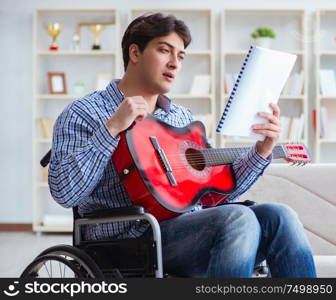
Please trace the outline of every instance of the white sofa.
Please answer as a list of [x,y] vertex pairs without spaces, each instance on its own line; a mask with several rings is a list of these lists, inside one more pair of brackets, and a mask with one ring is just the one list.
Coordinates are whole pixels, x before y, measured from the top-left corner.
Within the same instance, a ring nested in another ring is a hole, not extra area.
[[295,167],[285,164],[271,164],[266,170],[263,175],[255,184],[252,188],[241,196],[239,200],[249,199],[258,202],[276,202],[286,204],[295,210],[304,226],[307,235],[311,243],[317,268],[318,277],[336,277],[336,164],[313,164]]

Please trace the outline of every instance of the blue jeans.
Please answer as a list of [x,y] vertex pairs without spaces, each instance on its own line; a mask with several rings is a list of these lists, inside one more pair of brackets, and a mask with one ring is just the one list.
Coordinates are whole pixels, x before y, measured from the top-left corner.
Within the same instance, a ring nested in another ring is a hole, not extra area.
[[224,278],[243,277],[251,277],[255,265],[266,259],[272,277],[317,277],[311,249],[308,241],[304,233],[303,227],[295,212],[286,205],[270,203],[264,203],[248,207],[241,205],[225,205],[184,214],[177,217],[160,223],[162,238],[164,272],[180,277],[220,277]]

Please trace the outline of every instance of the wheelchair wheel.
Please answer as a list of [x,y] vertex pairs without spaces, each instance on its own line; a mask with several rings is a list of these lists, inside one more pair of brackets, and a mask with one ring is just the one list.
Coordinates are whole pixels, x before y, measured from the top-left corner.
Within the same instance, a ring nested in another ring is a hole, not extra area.
[[38,278],[104,278],[103,274],[91,257],[83,251],[77,248],[67,245],[57,245],[49,248],[40,253],[30,265],[25,269],[21,275],[21,278],[27,278],[31,277]]

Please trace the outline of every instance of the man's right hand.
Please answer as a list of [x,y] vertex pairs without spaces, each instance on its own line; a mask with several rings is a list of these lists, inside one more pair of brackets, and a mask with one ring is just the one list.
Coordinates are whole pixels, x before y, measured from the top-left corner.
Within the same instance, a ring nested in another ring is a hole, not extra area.
[[117,137],[119,133],[127,129],[136,119],[140,121],[147,117],[148,111],[148,104],[146,100],[141,96],[135,96],[133,97],[126,97],[112,116],[107,122],[106,125],[110,132],[113,137]]

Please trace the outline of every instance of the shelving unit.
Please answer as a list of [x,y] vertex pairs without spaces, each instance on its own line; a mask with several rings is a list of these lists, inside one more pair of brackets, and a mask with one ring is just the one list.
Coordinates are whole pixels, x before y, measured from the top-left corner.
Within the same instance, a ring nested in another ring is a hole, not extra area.
[[[336,94],[324,94],[321,90],[320,70],[325,69],[332,70],[336,75],[336,42],[334,29],[336,25],[336,10],[317,10],[315,17],[315,67],[316,85],[315,108],[316,112],[315,133],[315,154],[316,162],[329,163],[335,163],[336,159],[335,155],[336,151]],[[323,107],[325,107],[326,114],[323,121],[321,119]],[[321,127],[321,121],[326,128],[323,131]],[[322,134],[324,131],[324,137]]]
[[[302,94],[296,95],[281,95],[278,104],[280,107],[282,115],[293,117],[298,117],[303,113],[304,123],[303,134],[299,142],[307,144],[308,138],[308,103],[307,92],[308,88],[307,51],[306,34],[307,30],[305,10],[280,10],[276,9],[268,10],[257,9],[253,10],[227,9],[222,12],[221,21],[221,41],[220,94],[220,109],[216,119],[220,119],[222,113],[225,107],[229,95],[224,92],[225,72],[233,74],[238,73],[249,48],[254,42],[250,35],[258,27],[271,27],[276,34],[276,39],[272,41],[270,48],[276,50],[288,52],[297,55],[298,57],[292,72],[302,72],[304,81]],[[237,146],[250,146],[256,142],[253,140],[236,137],[231,137],[219,136],[219,144],[223,147],[226,145],[233,147]],[[278,143],[286,143],[291,141],[284,138]]]
[[[46,118],[55,120],[68,103],[81,96],[75,94],[74,83],[79,82],[86,84],[84,94],[94,91],[96,87],[96,74],[101,73],[111,73],[114,78],[120,74],[119,44],[119,31],[120,23],[118,11],[111,9],[42,9],[35,11],[33,25],[33,92],[32,141],[33,147],[32,152],[33,174],[32,178],[33,194],[33,231],[38,232],[72,232],[72,211],[64,209],[53,200],[50,194],[45,171],[40,167],[39,162],[42,157],[51,148],[51,136],[43,136],[37,121]],[[75,50],[72,37],[77,32],[78,23],[100,23],[107,22],[114,24],[108,25],[100,34],[101,50],[90,50],[95,36],[85,27],[80,28],[80,48]],[[50,94],[48,89],[47,72],[64,72],[68,94]],[[63,28],[57,39],[59,47],[58,51],[50,51],[51,38],[47,33],[46,26],[50,23],[63,23]],[[63,222],[52,224],[44,224],[46,216],[59,217]]]
[[[192,37],[192,41],[186,50],[186,57],[183,63],[183,67],[174,84],[171,92],[167,94],[174,102],[182,105],[190,109],[195,115],[196,119],[204,120],[205,116],[210,115],[208,119],[208,124],[205,124],[207,128],[207,134],[210,141],[216,146],[214,124],[215,126],[215,80],[214,57],[214,19],[211,9],[155,9],[133,9],[129,11],[129,16],[128,21],[130,22],[135,18],[145,13],[152,12],[152,13],[159,12],[175,15],[179,19],[183,20],[190,29]],[[205,94],[190,94],[189,92],[193,82],[194,76],[200,74],[206,74],[210,75],[210,92]]]

